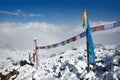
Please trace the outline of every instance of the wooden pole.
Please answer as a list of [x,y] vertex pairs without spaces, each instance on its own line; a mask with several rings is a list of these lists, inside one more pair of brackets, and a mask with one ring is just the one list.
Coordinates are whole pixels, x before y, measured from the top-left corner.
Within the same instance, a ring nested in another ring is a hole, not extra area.
[[36,46],[37,48],[37,40],[38,39],[34,38],[34,49],[36,57],[36,66],[38,70],[38,62],[37,51]]
[[32,71],[32,80],[34,79],[34,75]]
[[89,62],[90,61],[89,58],[89,52],[88,39],[87,35],[88,31],[86,27],[86,42],[87,54],[87,73],[91,72],[90,71]]
[[[89,62],[90,61],[89,58],[89,50],[88,37],[88,29],[87,24],[88,26],[87,21],[86,19],[86,42],[87,54],[87,73],[91,72],[90,71]],[[88,12],[85,8],[84,13],[86,13],[86,18],[87,20],[87,16]]]

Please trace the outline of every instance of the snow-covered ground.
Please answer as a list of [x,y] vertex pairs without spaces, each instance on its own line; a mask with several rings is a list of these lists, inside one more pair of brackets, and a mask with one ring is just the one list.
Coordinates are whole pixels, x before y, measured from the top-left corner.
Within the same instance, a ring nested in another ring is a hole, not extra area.
[[42,56],[43,58],[39,60],[38,68],[35,67],[37,66],[32,66],[28,64],[24,65],[25,66],[20,66],[20,61],[23,60],[27,60],[28,63],[29,61],[29,57],[28,52],[27,50],[11,49],[5,49],[1,48],[0,51],[0,57],[1,55],[0,62],[0,73],[2,73],[4,75],[8,74],[15,69],[15,70],[19,71],[18,75],[14,74],[16,75],[10,77],[10,80],[13,80],[13,78],[16,80],[88,80],[120,80],[120,46],[118,45],[107,45],[105,46],[100,44],[96,44],[98,45],[95,45],[96,62],[97,67],[96,71],[93,70],[93,66],[91,64],[90,67],[91,69],[89,73],[88,74],[86,69],[87,65],[87,57],[86,53],[85,46],[81,46],[72,48],[64,52],[53,53],[49,55],[43,56]]

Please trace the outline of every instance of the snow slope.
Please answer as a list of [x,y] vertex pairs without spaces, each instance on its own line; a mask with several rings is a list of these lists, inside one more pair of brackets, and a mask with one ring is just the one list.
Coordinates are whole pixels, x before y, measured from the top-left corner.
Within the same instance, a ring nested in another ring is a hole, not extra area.
[[10,80],[13,80],[11,79],[15,78],[15,80],[81,80],[88,80],[86,79],[93,80],[99,80],[97,79],[104,80],[119,80],[120,78],[120,46],[118,45],[108,45],[104,46],[100,44],[96,44],[98,45],[95,45],[95,50],[97,66],[97,70],[95,72],[93,69],[92,65],[90,65],[91,69],[89,73],[87,73],[86,69],[87,65],[87,61],[86,54],[85,46],[81,46],[72,48],[64,52],[55,53],[49,54],[51,55],[41,56],[44,58],[40,59],[40,61],[37,69],[36,66],[32,66],[27,64],[21,67],[19,62],[22,60],[27,60],[29,63],[28,55],[28,51],[23,50],[23,51],[16,49],[11,50],[7,49],[1,49],[0,52],[1,56],[0,61],[0,72],[5,75],[7,74],[14,69],[17,69],[15,70],[19,71],[19,75],[15,75],[10,78]]

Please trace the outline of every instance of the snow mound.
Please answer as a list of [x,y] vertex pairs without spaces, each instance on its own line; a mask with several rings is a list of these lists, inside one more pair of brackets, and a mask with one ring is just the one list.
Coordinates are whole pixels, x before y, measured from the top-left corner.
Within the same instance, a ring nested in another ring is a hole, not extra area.
[[[10,80],[14,80],[12,79],[19,80],[120,80],[120,46],[118,45],[110,45],[104,46],[100,44],[96,44],[98,45],[95,45],[96,63],[97,68],[95,72],[93,69],[93,67],[94,66],[90,65],[90,71],[88,74],[86,69],[87,65],[87,57],[85,47],[82,46],[73,48],[70,49],[65,52],[50,54],[51,55],[41,56],[43,57],[40,61],[37,69],[35,65],[34,66],[30,65],[29,59],[28,58],[29,56],[27,51],[15,50],[1,49],[0,54],[1,54],[0,63],[0,72],[2,75],[6,75],[8,74],[15,69],[16,70],[20,73],[18,74],[13,75],[8,79]],[[25,63],[22,67],[20,64],[20,61],[23,61],[21,60],[26,60],[26,65]]]

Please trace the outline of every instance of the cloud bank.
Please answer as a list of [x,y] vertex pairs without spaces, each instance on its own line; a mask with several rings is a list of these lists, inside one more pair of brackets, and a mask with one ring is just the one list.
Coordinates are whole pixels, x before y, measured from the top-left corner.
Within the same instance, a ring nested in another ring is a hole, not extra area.
[[[2,46],[6,45],[13,48],[29,49],[33,49],[33,38],[37,38],[38,45],[47,45],[62,41],[67,39],[80,33],[84,31],[83,27],[82,29],[82,24],[78,24],[73,26],[61,25],[57,25],[45,22],[36,22],[22,23],[6,22],[2,22],[4,23],[0,23],[0,46]],[[95,44],[101,43],[104,44],[120,44],[120,35],[119,37],[120,32],[120,28],[115,28],[117,29],[114,29],[98,32],[93,33],[93,39]],[[80,45],[85,44],[85,38],[79,40],[78,41],[67,45],[69,48],[79,44]],[[91,26],[94,26],[106,24],[113,23],[113,21],[111,22],[99,21],[101,22],[90,22]]]

